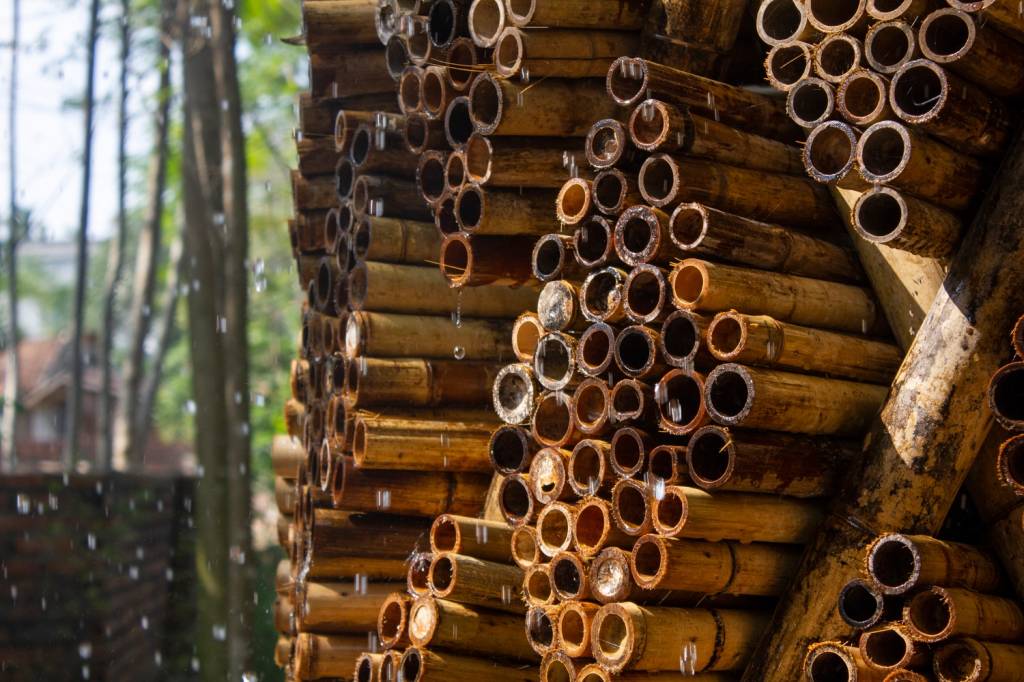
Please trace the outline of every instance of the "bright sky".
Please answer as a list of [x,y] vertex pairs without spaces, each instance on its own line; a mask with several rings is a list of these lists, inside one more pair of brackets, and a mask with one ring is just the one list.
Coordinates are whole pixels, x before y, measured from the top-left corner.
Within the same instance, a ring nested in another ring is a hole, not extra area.
[[[31,209],[36,224],[44,226],[48,237],[61,240],[72,239],[78,226],[81,196],[81,155],[83,148],[83,116],[80,108],[65,108],[63,101],[82,99],[86,74],[85,36],[88,23],[87,0],[22,0],[18,76],[17,171],[19,207]],[[106,2],[102,19],[106,19],[97,57],[96,99],[99,104],[94,121],[92,199],[90,215],[90,239],[99,240],[111,235],[116,217],[117,160],[116,155],[117,111],[116,96],[119,74],[117,39],[115,25],[119,3]],[[0,2],[0,92],[2,127],[0,142],[0,214],[4,219],[0,234],[5,234],[9,201],[8,147],[11,129],[7,114],[10,85],[10,46],[13,24],[13,2]],[[130,100],[130,112],[134,112],[129,135],[129,154],[143,154],[147,150],[150,127],[147,113],[140,108],[142,100],[134,95]],[[137,74],[128,83],[139,83]],[[135,64],[145,64],[145,55]]]

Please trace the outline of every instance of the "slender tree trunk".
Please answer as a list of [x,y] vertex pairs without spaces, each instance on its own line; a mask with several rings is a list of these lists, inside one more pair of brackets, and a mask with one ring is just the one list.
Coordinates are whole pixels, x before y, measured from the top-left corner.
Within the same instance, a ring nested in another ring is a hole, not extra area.
[[136,434],[139,457],[134,460],[136,466],[142,466],[150,427],[150,422],[158,388],[161,380],[164,360],[177,330],[175,320],[179,297],[179,290],[183,274],[185,270],[184,245],[180,239],[173,243],[169,260],[170,269],[166,283],[166,300],[161,317],[155,329],[156,345],[148,371],[142,381],[137,394],[138,404],[134,411],[135,423],[131,425],[132,431]]
[[150,414],[141,407],[142,384],[148,381],[145,372],[145,344],[150,328],[159,258],[161,248],[164,205],[163,196],[166,187],[171,93],[171,54],[170,49],[174,9],[172,0],[163,0],[161,34],[157,56],[157,67],[159,71],[158,105],[154,122],[154,146],[148,170],[147,185],[147,208],[137,247],[130,308],[127,316],[131,335],[123,371],[123,385],[114,423],[114,467],[120,470],[137,467],[142,462]]
[[228,678],[229,666],[227,644],[228,617],[227,590],[228,553],[231,539],[228,530],[228,476],[225,457],[228,449],[228,418],[224,397],[225,384],[223,292],[220,269],[225,262],[220,223],[223,219],[219,122],[219,102],[216,95],[212,51],[205,37],[191,35],[191,16],[206,17],[209,9],[203,0],[182,0],[179,19],[182,25],[185,115],[183,163],[187,297],[193,392],[195,404],[195,446],[202,477],[197,487],[197,553],[199,638],[197,644],[203,680],[221,682]]
[[72,469],[80,453],[80,439],[82,406],[83,372],[82,344],[85,308],[85,299],[88,276],[88,230],[90,195],[92,148],[92,134],[94,110],[95,69],[98,25],[99,0],[91,0],[88,36],[87,79],[83,103],[84,111],[84,124],[82,172],[82,190],[79,225],[76,282],[74,298],[74,314],[71,344],[71,382],[68,398],[66,420],[66,436],[63,460],[65,469]]
[[100,470],[109,470],[113,461],[114,439],[114,412],[116,404],[112,389],[113,362],[112,357],[115,330],[117,294],[121,282],[127,229],[126,198],[127,165],[126,144],[128,130],[127,107],[128,92],[127,87],[131,38],[130,23],[130,0],[121,0],[121,48],[120,57],[121,67],[119,87],[118,118],[118,202],[117,233],[110,251],[105,293],[102,328],[101,355],[102,379],[99,412],[99,451],[96,455]]
[[16,106],[20,17],[20,0],[13,0],[13,16],[11,50],[11,64],[9,106],[9,190],[10,194],[9,215],[9,233],[6,245],[6,256],[8,272],[7,300],[8,304],[8,317],[6,367],[2,423],[0,427],[0,472],[13,471],[16,465],[17,405],[19,398],[18,313],[17,264],[17,247],[19,235],[19,221],[17,204],[16,159],[17,128],[16,123],[17,111]]
[[247,172],[244,133],[242,127],[242,108],[235,55],[235,16],[232,7],[223,2],[212,2],[211,21],[215,75],[219,102],[223,189],[225,217],[224,264],[225,318],[226,325],[224,362],[226,377],[224,395],[227,417],[228,526],[230,553],[228,568],[228,607],[229,619],[228,640],[230,677],[237,680],[249,669],[252,607],[250,570],[245,560],[251,555],[250,518],[250,446],[247,314],[248,296],[247,256],[248,250]]

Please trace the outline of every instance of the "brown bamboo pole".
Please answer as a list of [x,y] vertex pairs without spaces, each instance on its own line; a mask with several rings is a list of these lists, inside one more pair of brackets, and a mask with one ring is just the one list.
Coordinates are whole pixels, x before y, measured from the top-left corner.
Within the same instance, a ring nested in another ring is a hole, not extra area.
[[1020,400],[1024,392],[1024,362],[1016,361],[1002,366],[993,374],[987,390],[987,397],[989,406],[997,422],[1005,428],[1011,431],[1024,431],[1024,401]]
[[508,288],[535,284],[529,259],[534,243],[533,237],[525,235],[482,235],[465,232],[457,232],[448,235],[441,244],[439,266],[449,284],[458,289],[487,286]]
[[603,322],[597,322],[589,326],[581,336],[578,346],[578,353],[577,364],[581,372],[589,376],[599,377],[613,367],[614,359],[614,345],[617,334],[614,328]]
[[[615,267],[606,267],[591,272],[584,281],[580,290],[579,300],[584,317],[593,322],[615,323],[622,321],[625,316],[622,290],[628,275],[625,271]],[[585,364],[592,367],[589,362]]]
[[539,444],[551,447],[563,447],[579,441],[584,436],[572,419],[571,400],[569,395],[561,391],[545,391],[538,398],[531,422],[533,436]]
[[797,497],[823,497],[835,492],[845,465],[852,461],[859,451],[856,443],[775,433],[732,431],[717,425],[707,425],[693,433],[686,448],[686,467],[690,477],[696,485],[707,490],[776,494]]
[[450,86],[443,67],[436,65],[431,65],[424,69],[422,84],[423,112],[427,117],[440,123],[439,130],[443,130],[443,117],[449,103],[457,94]]
[[422,519],[412,518],[382,517],[375,514],[363,514],[316,507],[312,513],[308,539],[314,564],[332,557],[354,557],[362,555],[372,558],[403,559],[407,557],[411,548],[419,544],[426,546],[426,534],[429,524]]
[[430,150],[443,150],[447,148],[447,139],[445,134],[443,118],[432,118],[425,113],[417,112],[406,117],[405,124],[402,130],[404,143],[407,149],[415,155],[420,155]]
[[404,405],[422,407],[461,405],[471,405],[488,399],[498,368],[495,364],[452,360],[448,361],[419,359],[389,359],[367,358],[350,363],[345,374],[345,385],[334,390],[344,389],[346,402],[350,409],[378,405]]
[[924,56],[939,64],[948,64],[949,68],[968,80],[981,85],[987,90],[1002,97],[1014,97],[1024,92],[1024,77],[1017,68],[1001,68],[1010,65],[1020,65],[1024,59],[1024,45],[984,23],[977,22],[967,13],[951,7],[946,7],[927,14],[918,28],[918,41]]
[[375,629],[379,609],[382,602],[391,592],[400,587],[401,583],[365,583],[357,580],[352,583],[331,582],[327,583],[307,581],[300,582],[297,587],[296,613],[299,631],[326,634],[361,634]]
[[[893,76],[890,88],[890,106],[902,121],[917,126],[924,132],[939,138],[964,153],[979,155],[992,155],[1004,150],[1010,138],[1010,113],[1002,102],[969,83],[949,73],[941,66],[927,59],[920,59],[906,62]],[[930,94],[922,100],[923,93],[927,90]]]
[[298,158],[298,171],[305,176],[320,175],[333,173],[340,156],[339,151],[335,149],[334,141],[329,137],[302,137],[296,139],[296,150]]
[[646,535],[638,539],[631,553],[631,570],[633,578],[640,587],[651,590],[671,590],[712,594],[756,595],[773,596],[781,594],[788,585],[788,578],[799,562],[800,552],[795,548],[758,543],[712,542],[666,538],[656,535]]
[[[760,220],[813,230],[835,222],[835,210],[826,189],[808,178],[774,174],[694,158],[655,154],[643,163],[639,177],[639,184],[642,195],[654,207],[668,207],[684,201],[699,201],[723,210]],[[740,192],[730,191],[729,187],[746,187],[749,191]]]
[[472,515],[480,512],[490,477],[474,473],[452,473],[441,471],[405,471],[400,476],[388,471],[357,469],[350,457],[344,457],[332,491],[336,506],[355,511],[378,511],[396,514],[431,516],[443,513],[467,514]]
[[[603,78],[612,60],[623,54],[635,53],[639,45],[639,39],[636,33],[623,30],[571,30],[548,28],[541,30],[522,29],[509,25],[501,33],[495,45],[494,62],[496,72],[507,79],[526,74],[530,79],[542,77],[581,78]],[[607,28],[618,28],[614,25]]]
[[918,586],[935,585],[969,588],[985,592],[995,591],[1002,583],[1000,570],[994,559],[986,553],[972,546],[959,543],[951,543],[927,536],[890,533],[876,538],[866,550],[864,562],[867,573],[885,594],[904,594]]
[[487,659],[466,657],[417,648],[408,648],[403,655],[401,663],[401,678],[406,682],[473,682],[484,678],[496,682],[531,682],[532,678],[528,671],[511,665],[499,665]]
[[474,130],[474,123],[471,116],[470,102],[469,97],[464,95],[453,99],[446,110],[444,119],[446,137],[450,147],[456,151],[463,151]]
[[561,609],[561,605],[542,605],[540,606],[532,606],[527,610],[525,630],[527,638],[531,646],[538,655],[545,657],[556,650],[557,643],[555,639],[555,625],[558,614]]
[[579,380],[575,372],[576,338],[564,332],[548,332],[540,338],[535,354],[533,366],[538,382],[546,389],[550,391],[564,391],[568,393],[575,388]]
[[611,429],[609,407],[610,403],[610,392],[607,385],[603,380],[595,378],[584,379],[577,387],[572,397],[573,417],[579,429],[585,434],[592,437],[606,435]]
[[902,351],[894,344],[784,323],[767,316],[752,316],[731,311],[717,314],[708,329],[707,335],[709,350],[721,362],[735,362],[824,374],[880,384],[888,384],[902,361]]
[[613,117],[617,110],[614,102],[609,101],[599,81],[592,79],[548,79],[525,85],[518,85],[485,72],[475,80],[470,90],[470,113],[477,132],[485,135],[506,136],[557,137],[585,137],[595,120]]
[[366,216],[355,223],[352,244],[354,254],[358,259],[401,263],[421,263],[435,257],[441,241],[433,224],[428,222],[419,222],[395,218]]
[[[476,288],[463,291],[453,291],[436,268],[371,262],[357,264],[349,275],[350,298],[353,309],[361,311],[415,313],[426,315],[449,315],[456,311],[463,317],[497,317],[513,319],[523,310],[532,307],[537,293],[529,289],[509,289],[500,287]],[[405,294],[399,298],[392,294],[400,290]],[[453,325],[456,337],[461,330]]]
[[275,501],[280,514],[291,514],[296,502],[296,494],[294,482],[275,475],[274,484]]
[[891,597],[884,596],[878,587],[869,581],[856,578],[844,585],[840,591],[837,600],[837,611],[844,622],[852,628],[859,630],[866,630],[883,621],[889,621],[898,616],[899,604]]
[[578,263],[586,268],[596,268],[612,265],[618,260],[615,255],[612,235],[613,229],[612,223],[603,216],[592,215],[578,226],[574,233],[574,241],[576,245],[575,257]]
[[372,175],[376,174],[409,178],[414,178],[419,160],[404,147],[404,141],[399,131],[364,123],[359,125],[353,135],[348,157],[358,173]]
[[360,415],[356,417],[352,451],[355,467],[381,480],[391,477],[402,477],[407,472],[417,471],[422,473],[438,471],[485,474],[493,470],[485,449],[495,422],[457,422],[461,415],[453,415],[445,419],[429,420],[384,417]]
[[486,561],[472,557],[449,553],[436,554],[430,567],[429,582],[432,595],[437,598],[518,614],[525,613],[526,607],[518,595],[518,589],[523,580],[523,570],[515,566]]
[[628,174],[619,168],[609,168],[601,171],[595,175],[592,185],[593,189],[593,205],[601,212],[610,216],[617,215],[631,206],[641,203],[643,200],[638,187],[636,174]]
[[617,256],[628,265],[635,266],[647,263],[667,264],[675,252],[668,238],[669,215],[657,208],[643,205],[636,205],[628,208],[620,214],[615,226],[614,241]]
[[401,71],[398,87],[398,101],[401,112],[407,116],[423,111],[423,78],[424,72],[422,68],[411,64]]
[[1008,573],[1010,581],[1018,597],[1024,593],[1024,572],[1021,568],[1024,563],[1024,522],[1024,504],[1012,510],[1002,519],[993,524],[990,533],[990,537],[994,550],[1002,559]]
[[593,211],[593,191],[592,182],[585,178],[570,178],[561,185],[555,200],[555,212],[559,222],[568,225],[577,225],[584,221]]
[[1024,614],[1014,600],[996,596],[983,594],[960,588],[933,586],[910,597],[904,608],[904,623],[910,636],[917,641],[932,643],[955,637],[971,637],[987,641],[1019,642],[1024,640]]
[[[377,4],[375,0],[319,0],[315,2],[304,3],[302,9],[303,36],[308,47],[313,48],[348,45],[375,45],[380,42],[375,27]],[[351,670],[350,666],[343,674],[347,675]]]
[[[659,673],[641,672],[624,672],[613,676],[596,663],[591,663],[581,668],[577,675],[576,682],[677,682],[679,678],[679,672],[663,672]],[[732,682],[735,678],[729,673],[721,673],[712,672],[686,676],[693,682]]]
[[865,181],[856,172],[858,159],[856,154],[859,131],[841,121],[831,120],[819,124],[810,131],[803,152],[804,164],[808,175],[819,183],[847,188],[858,189],[865,189]]
[[524,424],[530,421],[531,417],[535,410],[538,391],[532,366],[527,363],[517,363],[507,366],[500,371],[495,381],[492,393],[492,401],[497,415],[507,424]]
[[572,543],[573,509],[567,504],[563,502],[552,502],[541,508],[537,516],[536,524],[538,536],[538,543],[541,553],[548,557],[552,557],[562,551],[569,549]]
[[836,94],[836,107],[840,114],[852,125],[867,126],[891,117],[892,113],[887,96],[889,85],[888,80],[873,70],[861,68],[855,70],[842,81]]
[[797,132],[786,118],[782,101],[764,95],[639,58],[621,57],[610,67],[606,81],[607,92],[620,106],[632,106],[649,97],[654,97],[692,108],[699,113],[773,139],[794,140]]
[[625,169],[634,170],[643,160],[643,156],[633,143],[625,125],[615,118],[607,118],[596,121],[586,135],[585,152],[587,160],[593,168],[606,169],[617,166]]
[[888,676],[892,671],[907,668],[924,668],[930,661],[930,652],[912,640],[903,627],[889,624],[862,633],[858,640],[858,648],[865,663],[870,667],[883,672]]
[[564,146],[541,139],[525,138],[490,138],[475,133],[467,143],[465,152],[466,170],[469,181],[476,184],[500,187],[561,188],[568,172],[565,167]]
[[956,215],[944,209],[885,186],[876,186],[861,194],[853,208],[852,215],[853,223],[858,235],[871,242],[910,252],[924,257],[945,258],[953,253],[963,230],[962,222]]
[[421,199],[420,192],[414,181],[405,179],[379,175],[359,175],[355,181],[352,197],[352,207],[357,216],[369,215],[405,218],[422,221],[430,220],[432,213]]
[[315,209],[326,210],[332,208],[337,201],[334,179],[330,176],[318,176],[304,177],[295,169],[292,173],[292,185],[293,207],[296,212]]
[[1024,665],[1024,645],[983,642],[965,637],[945,644],[936,651],[933,660],[933,669],[941,682],[1014,682]]
[[533,276],[541,282],[549,282],[561,279],[573,282],[581,282],[585,276],[585,271],[578,263],[575,258],[575,244],[573,236],[556,233],[550,233],[537,240],[532,253],[531,261]]
[[905,64],[919,55],[916,32],[906,20],[887,20],[874,25],[867,32],[864,43],[864,58],[868,66],[875,71],[888,77],[895,73]]
[[455,327],[449,317],[370,312],[353,312],[348,319],[345,335],[345,349],[350,360],[362,357],[403,357],[408,355],[409,344],[414,343],[418,356],[430,358],[452,358],[457,346],[466,360],[499,360],[508,354],[507,343],[510,326],[506,321],[483,319],[462,319],[460,327]]
[[493,431],[488,447],[488,453],[494,468],[500,474],[507,475],[528,470],[533,457],[537,449],[530,439],[529,431],[520,426],[504,424]]
[[611,496],[612,512],[613,518],[618,529],[628,535],[636,537],[651,532],[653,525],[653,508],[656,502],[648,485],[642,481],[624,478],[619,480],[613,487]]
[[525,571],[538,564],[541,560],[536,530],[533,526],[523,525],[512,529],[511,552],[514,563]]
[[292,479],[296,478],[298,466],[306,460],[306,453],[299,440],[284,435],[275,435],[272,441],[271,452],[271,462],[274,475],[287,479]]
[[659,426],[669,433],[681,436],[689,434],[706,424],[710,420],[704,395],[705,391],[705,376],[694,370],[679,368],[674,368],[664,374],[655,387],[655,400],[659,408]]
[[652,152],[659,151],[697,157],[756,170],[797,175],[802,174],[803,168],[798,147],[747,132],[709,117],[688,113],[663,100],[648,99],[637,105],[629,118],[629,131],[632,142],[640,149]]
[[[595,439],[585,439],[577,443],[573,449],[568,466],[568,474],[569,484],[575,493],[580,497],[586,497],[609,492],[615,478],[613,473],[607,463],[609,454],[610,444],[604,441]],[[583,507],[577,509],[577,514],[582,513]],[[583,504],[588,505],[592,500],[588,500]]]
[[334,128],[336,115],[341,108],[341,103],[321,100],[314,100],[310,92],[303,92],[298,95],[297,102],[299,129],[306,135],[330,135]]
[[757,11],[755,24],[758,35],[764,42],[773,47],[792,41],[799,41],[815,42],[820,35],[817,30],[808,23],[806,10],[803,4],[794,0],[764,0],[760,5]]
[[425,596],[417,598],[410,608],[410,623],[409,634],[414,646],[432,649],[450,649],[463,654],[528,661],[536,661],[538,657],[525,637],[522,617],[517,614],[508,614],[474,608],[452,601]]
[[408,631],[410,623],[409,614],[410,604],[412,600],[409,595],[403,592],[391,592],[380,603],[375,623],[376,631],[382,645],[387,649],[408,646],[410,642]]
[[550,190],[536,189],[522,191],[487,188],[477,185],[466,185],[456,197],[456,215],[461,229],[475,235],[496,235],[507,236],[521,234],[541,235],[551,232],[556,226],[552,214],[556,193]]
[[[690,674],[718,670],[737,670],[745,665],[767,621],[761,613],[741,611],[643,607],[630,602],[604,605],[596,614],[592,627],[592,650],[599,663],[611,672],[619,672],[625,669],[649,671],[678,670],[684,665]],[[685,633],[682,652],[680,646],[680,633]]]
[[506,0],[506,9],[508,21],[517,27],[537,26],[573,28],[636,30],[642,27],[645,16],[644,4],[630,0],[623,2],[616,0],[561,0],[557,2],[550,0]]
[[273,606],[273,618],[275,630],[283,635],[294,635],[296,632],[293,601],[289,598],[280,596],[275,599]]
[[[538,615],[544,612],[544,607],[553,605],[556,600],[552,587],[549,563],[539,563],[533,565],[525,570],[523,585],[523,592],[525,600],[530,606],[527,615],[527,629],[529,633],[536,630],[536,625],[530,621],[546,620],[546,616],[542,618]],[[528,634],[531,644],[537,653],[542,655],[551,649],[553,641],[550,636],[538,638]]]
[[650,434],[639,429],[631,427],[621,427],[616,430],[611,442],[608,456],[609,464],[613,472],[620,478],[640,478],[646,469],[646,456],[656,441]]
[[362,653],[356,662],[355,669],[352,675],[354,682],[381,682],[381,671],[383,663],[386,654],[370,653]]
[[816,73],[825,80],[838,85],[859,67],[862,60],[863,50],[863,44],[861,40],[846,33],[832,33],[816,45],[814,56],[814,65]]
[[772,370],[752,368],[730,363],[719,366],[708,375],[705,386],[705,400],[709,416],[718,423],[730,426],[742,425],[747,428],[765,428],[794,433],[805,433],[813,435],[857,436],[863,433],[886,398],[888,387],[843,380],[814,377]]
[[[718,492],[713,494],[694,488],[682,486],[667,486],[659,499],[653,501],[653,527],[659,534],[670,537],[712,540],[728,539],[749,542],[801,543],[811,537],[820,524],[822,516],[819,506],[809,501],[781,497],[777,498],[755,494]],[[770,524],[754,527],[749,522],[752,515],[771,520]]]
[[1024,23],[1019,14],[1014,8],[1005,6],[992,0],[948,0],[948,4],[953,7],[967,12],[971,12],[1004,33],[1013,37],[1019,41],[1024,41]]
[[562,601],[586,600],[591,598],[588,573],[589,565],[581,556],[571,551],[562,551],[555,554],[551,559],[550,568],[552,587],[556,597]]
[[787,114],[794,123],[806,131],[814,128],[830,119],[834,115],[836,95],[833,86],[820,78],[810,77],[797,82],[787,93],[786,106]]
[[308,70],[311,94],[318,98],[339,99],[348,102],[355,98],[378,96],[393,92],[393,81],[385,63],[380,58],[380,54],[376,49],[347,50],[340,52],[328,52],[319,50],[311,52]]
[[638,379],[651,379],[664,373],[665,367],[657,354],[658,332],[648,327],[640,325],[632,325],[622,329],[616,337],[614,348],[614,354],[617,367],[626,375]]
[[559,650],[571,658],[592,658],[591,647],[591,627],[593,619],[600,607],[596,603],[581,601],[567,601],[562,604],[555,625],[555,639],[558,643]]
[[734,309],[750,314],[765,314],[779,320],[807,326],[861,334],[884,328],[884,321],[872,294],[863,288],[790,275],[774,273],[712,263],[696,259],[686,259],[674,268],[669,277],[675,305],[686,310],[715,312]]
[[[338,676],[343,677],[350,675],[354,668],[355,661],[366,647],[366,637],[347,635],[320,635],[308,633],[299,633],[295,639],[294,667],[297,675],[308,680]],[[307,6],[322,3],[307,3]]]
[[711,319],[687,310],[677,310],[671,312],[665,319],[660,330],[659,349],[666,363],[674,367],[685,367],[710,361],[711,357],[706,350],[705,332]]
[[532,362],[540,337],[544,334],[544,328],[537,313],[528,311],[523,313],[516,319],[512,331],[512,350],[518,361],[527,363]]
[[657,417],[658,410],[654,393],[654,388],[648,384],[635,379],[624,379],[617,382],[612,390],[608,409],[610,421],[620,424],[642,426],[655,424]]
[[843,32],[862,35],[870,19],[866,12],[866,6],[867,0],[855,0],[851,2],[838,3],[827,0],[807,0],[806,5],[808,20],[813,27],[826,34],[833,34]]
[[[447,195],[446,179],[445,175],[448,158],[443,151],[430,151],[420,155],[416,179],[418,189],[424,202],[436,211],[440,210],[441,203]],[[430,224],[432,228],[444,234],[437,222],[437,215],[435,212],[435,222]]]
[[811,76],[813,61],[812,45],[797,39],[776,44],[771,47],[765,60],[766,75],[771,86],[780,91],[788,92],[800,81]]
[[575,331],[586,324],[581,315],[578,302],[579,294],[579,287],[572,282],[565,280],[558,280],[547,283],[541,290],[537,304],[537,317],[546,332],[552,332]]
[[590,581],[594,598],[602,604],[614,603],[643,598],[650,595],[639,588],[632,579],[630,568],[630,555],[628,551],[614,546],[605,548],[591,561],[590,576]]

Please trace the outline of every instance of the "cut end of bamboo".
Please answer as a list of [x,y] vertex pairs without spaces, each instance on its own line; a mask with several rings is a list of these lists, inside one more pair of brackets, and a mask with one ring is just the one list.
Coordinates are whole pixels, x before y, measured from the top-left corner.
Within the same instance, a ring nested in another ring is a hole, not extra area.
[[949,79],[944,69],[936,63],[926,59],[917,59],[904,64],[894,75],[890,87],[890,105],[899,118],[910,124],[923,124],[935,118],[943,109],[949,96]]
[[870,183],[887,183],[898,177],[906,168],[910,161],[913,148],[910,134],[906,127],[895,121],[881,121],[874,124],[864,131],[856,148],[857,161],[863,178]]
[[[480,134],[489,135],[495,132],[501,122],[505,104],[503,90],[497,78],[491,74],[485,72],[475,79],[470,89],[468,98],[470,122]],[[499,4],[497,0],[486,0],[487,4],[493,2]]]
[[628,207],[627,203],[631,197],[631,193],[635,194],[633,187],[636,179],[630,179],[622,170],[615,168],[603,170],[596,175],[592,183],[592,197],[593,203],[600,212],[610,215],[617,215]]
[[603,216],[592,215],[581,223],[577,228],[574,234],[575,256],[578,263],[587,269],[603,267],[614,257],[613,230],[613,225]]
[[[591,498],[581,503],[576,509],[573,526],[573,535],[575,546],[582,556],[589,557],[594,556],[605,547],[613,530],[613,520],[608,503],[598,498]],[[585,477],[586,486],[596,490],[600,480],[596,478],[595,463],[591,462],[592,471],[588,472],[584,471],[579,472]]]
[[609,267],[591,272],[585,280],[580,290],[580,304],[584,317],[595,322],[611,322],[616,320],[621,316],[622,308],[622,289],[627,275],[623,271],[613,267]]
[[468,27],[470,35],[477,46],[487,48],[494,46],[506,24],[505,3],[501,0],[477,0],[470,5],[468,16]]
[[663,207],[672,203],[682,190],[680,172],[677,160],[665,154],[657,154],[649,157],[642,165],[638,179],[640,192],[646,201],[654,207]]
[[857,136],[852,127],[840,121],[827,121],[812,129],[803,150],[803,162],[808,175],[819,183],[834,184],[844,179],[857,164],[858,158]]
[[809,22],[816,28],[825,33],[839,33],[853,29],[866,18],[866,0],[806,0],[805,5]]
[[864,50],[864,57],[870,67],[879,73],[889,75],[896,73],[902,66],[912,59],[917,49],[917,39],[913,29],[907,22],[894,20],[877,24],[870,29],[865,37]]
[[921,570],[921,556],[912,539],[904,535],[892,533],[877,538],[868,549],[867,558],[867,567],[868,573],[884,594],[901,595],[913,588],[917,583]]
[[853,209],[854,228],[860,236],[870,242],[885,244],[898,239],[904,232],[907,227],[908,209],[906,202],[900,192],[885,186],[877,186],[860,195]]
[[507,424],[499,427],[492,433],[489,443],[488,449],[490,460],[496,471],[504,475],[524,472],[528,469],[532,453],[532,449],[528,433],[521,427]]
[[627,375],[633,377],[640,377],[649,375],[656,366],[658,360],[655,333],[646,327],[639,325],[633,325],[622,330],[616,338],[614,349],[615,360],[618,367]]
[[462,286],[471,282],[474,274],[474,256],[470,237],[461,231],[446,236],[440,247],[439,266],[442,273],[452,286]]
[[592,209],[592,187],[590,181],[580,178],[571,178],[560,189],[556,199],[555,209],[559,221],[567,225],[578,225],[589,215]]
[[749,372],[743,366],[730,363],[717,366],[707,377],[705,388],[706,408],[711,417],[718,423],[726,425],[736,425],[741,423],[751,411],[755,397],[755,386]]
[[857,664],[850,649],[839,643],[831,642],[824,642],[812,646],[808,652],[804,662],[804,672],[809,682],[857,682],[859,678]]
[[631,536],[639,536],[648,532],[652,525],[652,508],[653,500],[646,486],[643,482],[630,479],[623,479],[616,483],[612,491],[612,506],[614,518],[619,529]]
[[[456,151],[463,150],[474,131],[474,123],[471,113],[470,99],[464,95],[453,99],[449,104],[444,116],[444,124],[445,134],[449,144]],[[479,77],[475,83],[480,83]]]
[[870,666],[878,670],[887,671],[900,668],[909,664],[914,652],[914,643],[901,627],[895,626],[886,626],[865,632],[861,636],[858,644],[863,659]]
[[813,63],[813,53],[809,44],[799,41],[789,41],[773,46],[766,57],[765,64],[766,73],[770,84],[776,89],[787,93],[798,83],[802,80],[810,77]]
[[841,618],[850,626],[859,629],[866,629],[879,622],[882,618],[885,604],[883,595],[874,585],[859,579],[855,579],[846,584],[840,592],[837,602],[837,607]]
[[533,370],[527,365],[519,363],[507,366],[501,370],[495,380],[492,396],[495,410],[499,417],[508,424],[523,424],[529,421],[535,401],[535,390]]
[[788,91],[786,107],[788,116],[799,126],[806,129],[812,129],[829,119],[835,110],[835,95],[834,90],[830,84],[822,79],[812,77],[801,80]]
[[621,122],[615,119],[604,119],[595,123],[589,130],[585,144],[585,152],[588,161],[593,167],[603,169],[612,167],[623,161],[630,144],[628,132]]
[[[443,197],[446,189],[445,179],[446,159],[444,153],[437,151],[429,151],[421,155],[418,166],[416,176],[417,184],[424,200],[430,205],[436,207]],[[416,120],[411,117],[406,120]]]
[[666,373],[659,381],[655,389],[656,399],[661,416],[660,423],[662,428],[673,434],[684,435],[692,432],[704,424],[707,419],[708,410],[705,405],[703,376],[695,371],[681,368],[675,368]]
[[542,282],[550,282],[559,279],[569,263],[571,255],[571,250],[568,245],[572,239],[559,234],[547,234],[538,239],[533,249],[531,261],[533,276]]
[[502,479],[498,493],[498,501],[503,517],[513,526],[521,526],[527,523],[533,518],[535,511],[535,504],[530,487],[528,477],[523,474],[513,474]]
[[640,629],[641,616],[638,607],[629,602],[607,604],[600,608],[594,618],[592,625],[592,653],[600,664],[611,672],[616,673],[624,670],[637,654],[637,648],[643,640],[643,635]]
[[988,403],[997,421],[1007,429],[1013,431],[1019,431],[1024,430],[1024,400],[1020,397],[1024,396],[1024,361],[1017,361],[1005,365],[999,368],[992,377],[988,389]]
[[807,34],[808,30],[808,23],[804,3],[793,0],[766,0],[760,4],[756,16],[756,29],[761,40],[771,46],[777,46],[797,39]]
[[386,597],[380,608],[377,623],[377,632],[381,642],[387,648],[397,646],[405,639],[409,626],[409,599],[407,595],[400,593],[392,593]]
[[591,376],[598,376],[607,372],[614,362],[614,349],[616,337],[615,330],[610,326],[604,323],[596,323],[588,327],[584,332],[579,341],[577,350],[578,356],[578,365],[583,372]]
[[726,484],[731,476],[735,465],[735,448],[728,430],[716,425],[708,425],[699,429],[692,434],[686,450],[686,461],[689,474],[695,483],[702,488],[711,489],[719,488]]
[[692,366],[700,349],[703,335],[703,330],[707,325],[706,321],[694,313],[686,310],[675,310],[665,318],[660,331],[659,346],[662,356],[669,365],[676,367]]
[[533,526],[522,525],[515,528],[512,533],[511,542],[511,552],[514,562],[525,571],[541,561],[541,557],[536,530]]
[[537,517],[537,528],[540,550],[546,556],[551,557],[570,548],[572,541],[572,516],[571,509],[563,503],[551,503],[542,508]]
[[573,415],[580,430],[585,434],[593,435],[603,432],[608,425],[610,394],[607,384],[603,380],[595,378],[588,378],[579,384],[573,396]]
[[646,65],[642,59],[627,57],[620,57],[614,61],[609,69],[606,81],[606,89],[613,100],[621,106],[632,106],[637,104],[646,97],[648,85],[648,77]]
[[538,343],[534,356],[533,365],[536,378],[541,385],[550,391],[560,391],[568,387],[573,380],[576,373],[576,342],[574,338],[562,332],[550,332],[542,336]]
[[858,69],[843,80],[838,89],[836,106],[843,117],[852,124],[862,126],[870,125],[888,116],[888,83],[884,77],[870,69]]
[[839,85],[858,67],[862,60],[862,43],[856,38],[847,34],[835,34],[827,37],[817,45],[814,57],[815,69],[819,75],[827,81]]

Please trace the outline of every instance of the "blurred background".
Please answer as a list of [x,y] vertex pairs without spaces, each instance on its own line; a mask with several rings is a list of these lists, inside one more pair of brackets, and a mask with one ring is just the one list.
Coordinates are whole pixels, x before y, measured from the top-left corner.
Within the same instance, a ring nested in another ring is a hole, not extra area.
[[299,323],[294,268],[287,237],[296,95],[307,83],[305,51],[284,41],[300,32],[297,0],[7,0],[0,4],[0,86],[2,110],[0,325],[2,404],[0,439],[0,679],[280,680],[273,662],[273,572],[280,555],[269,452],[272,435],[284,431],[282,412]]

